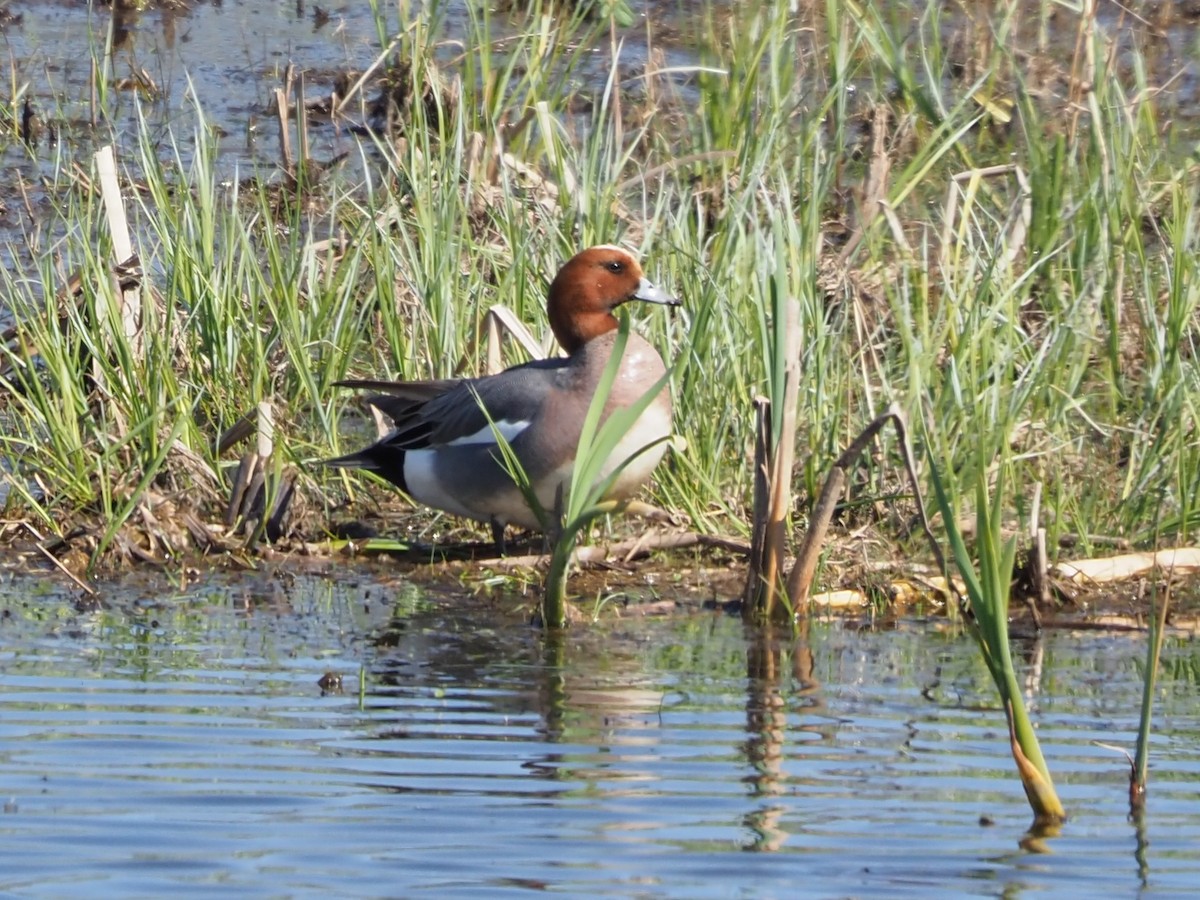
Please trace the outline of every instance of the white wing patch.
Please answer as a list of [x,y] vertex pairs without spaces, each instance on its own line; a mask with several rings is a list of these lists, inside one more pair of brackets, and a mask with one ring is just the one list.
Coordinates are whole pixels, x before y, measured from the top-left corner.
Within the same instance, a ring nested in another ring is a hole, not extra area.
[[496,435],[497,430],[510,443],[531,424],[528,420],[513,421],[505,420],[500,420],[495,422],[486,426],[474,433],[456,438],[448,443],[447,446],[456,446],[486,444],[493,445],[497,444]]

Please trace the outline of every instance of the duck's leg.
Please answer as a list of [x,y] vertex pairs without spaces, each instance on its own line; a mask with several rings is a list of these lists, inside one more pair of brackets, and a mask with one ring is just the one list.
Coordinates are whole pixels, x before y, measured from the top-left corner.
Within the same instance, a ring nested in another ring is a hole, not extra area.
[[497,556],[502,557],[506,556],[506,525],[502,522],[493,517],[489,521]]

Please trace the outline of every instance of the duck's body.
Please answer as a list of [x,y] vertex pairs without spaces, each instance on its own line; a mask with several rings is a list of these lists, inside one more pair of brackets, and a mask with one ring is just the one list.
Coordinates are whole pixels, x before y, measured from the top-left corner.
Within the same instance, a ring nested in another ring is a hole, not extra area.
[[[533,530],[543,527],[505,466],[492,426],[505,436],[544,510],[554,510],[558,492],[568,490],[584,420],[615,346],[617,322],[611,311],[623,302],[634,299],[673,305],[678,302],[651,284],[633,257],[618,248],[605,246],[583,251],[566,264],[551,285],[548,309],[551,326],[568,357],[530,362],[492,376],[461,380],[402,382],[344,382],[348,386],[375,391],[366,399],[394,420],[394,431],[360,452],[329,461],[331,465],[372,469],[424,505],[489,523],[497,530],[510,523]],[[607,499],[626,500],[647,480],[664,453],[673,426],[670,393],[663,386],[607,460],[602,479],[627,462],[607,494]],[[639,401],[666,373],[658,352],[638,334],[629,333],[603,416]]]

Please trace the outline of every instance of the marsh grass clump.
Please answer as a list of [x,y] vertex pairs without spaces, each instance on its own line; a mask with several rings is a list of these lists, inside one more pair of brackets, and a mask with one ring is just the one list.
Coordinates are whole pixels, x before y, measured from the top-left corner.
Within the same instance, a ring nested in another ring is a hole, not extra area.
[[[452,42],[441,4],[399,4],[397,22],[380,12],[378,68],[328,91],[348,95],[339,113],[356,149],[317,182],[288,184],[278,171],[224,182],[202,103],[170,133],[147,126],[117,149],[144,310],[134,335],[121,328],[109,232],[85,148],[59,142],[45,223],[10,255],[32,264],[0,273],[17,328],[2,355],[6,516],[90,557],[168,559],[201,547],[213,553],[262,543],[310,549],[336,520],[371,520],[392,538],[440,537],[457,524],[415,513],[396,526],[407,505],[374,483],[311,465],[353,447],[375,425],[334,382],[352,378],[436,378],[483,372],[488,309],[498,304],[542,334],[547,276],[580,247],[618,241],[636,250],[687,304],[679,315],[638,325],[670,362],[676,429],[688,446],[659,466],[653,501],[688,517],[697,532],[747,535],[754,425],[751,400],[779,378],[778,308],[793,300],[800,347],[792,527],[804,519],[827,467],[881,409],[895,402],[938,439],[938,460],[967,484],[993,476],[975,451],[981,441],[1010,448],[1009,484],[1044,483],[1042,510],[1052,555],[1061,538],[1087,550],[1091,536],[1191,539],[1198,519],[1195,350],[1197,287],[1196,181],[1187,122],[1137,25],[1120,30],[1089,7],[1066,28],[1063,9],[1046,4],[949,15],[936,3],[899,22],[883,3],[713,5],[665,53],[653,21],[625,31],[618,15],[554,15],[546,3],[497,12],[474,6]],[[832,555],[864,566],[914,546],[897,447],[887,440],[847,474],[851,493],[835,519],[844,536]],[[262,500],[229,513],[231,488],[253,445],[225,446],[220,437],[263,403],[272,409],[271,457],[257,466]],[[288,491],[292,505],[268,535],[252,518]],[[649,47],[635,63],[624,46],[637,38]],[[1013,490],[1018,516],[1029,494]]]

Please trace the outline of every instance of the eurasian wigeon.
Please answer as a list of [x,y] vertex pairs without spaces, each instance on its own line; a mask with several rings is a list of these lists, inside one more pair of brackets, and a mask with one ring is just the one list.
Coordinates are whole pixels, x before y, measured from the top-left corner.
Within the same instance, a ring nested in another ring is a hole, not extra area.
[[[675,307],[679,301],[647,280],[637,260],[620,247],[601,245],[579,252],[562,267],[549,287],[547,312],[551,329],[567,356],[529,362],[488,377],[409,382],[345,381],[339,385],[375,391],[365,399],[392,419],[394,429],[386,436],[361,451],[329,461],[329,465],[372,470],[427,506],[490,524],[499,546],[507,523],[534,530],[543,527],[503,463],[492,424],[505,436],[544,510],[554,511],[559,490],[568,489],[585,417],[614,348],[619,324],[612,311],[632,299]],[[606,495],[606,499],[624,501],[646,482],[664,454],[672,429],[672,403],[665,386],[646,408],[607,460],[601,479],[628,461]],[[666,374],[662,357],[645,339],[631,331],[604,409],[604,418],[644,396]]]

